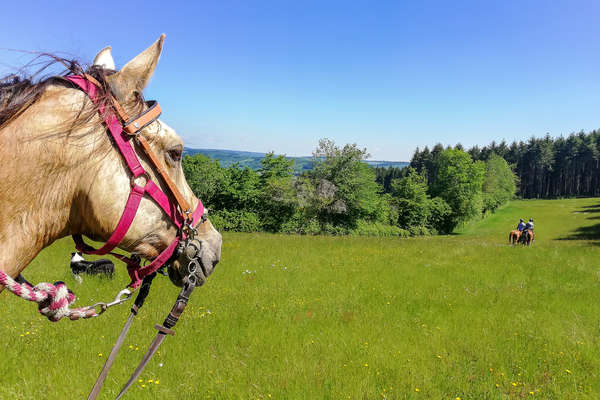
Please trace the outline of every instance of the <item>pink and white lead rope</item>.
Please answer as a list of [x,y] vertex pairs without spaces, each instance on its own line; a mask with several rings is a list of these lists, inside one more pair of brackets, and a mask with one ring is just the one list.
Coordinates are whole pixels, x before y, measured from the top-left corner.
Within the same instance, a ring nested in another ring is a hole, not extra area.
[[62,317],[67,317],[72,320],[76,320],[82,318],[90,318],[98,315],[95,309],[91,307],[73,308],[69,308],[76,298],[72,291],[68,289],[65,283],[60,281],[53,284],[47,283],[40,283],[33,287],[26,283],[18,283],[4,272],[0,270],[0,284],[4,286],[10,291],[23,299],[38,303],[38,308],[39,312],[53,322],[58,322]]

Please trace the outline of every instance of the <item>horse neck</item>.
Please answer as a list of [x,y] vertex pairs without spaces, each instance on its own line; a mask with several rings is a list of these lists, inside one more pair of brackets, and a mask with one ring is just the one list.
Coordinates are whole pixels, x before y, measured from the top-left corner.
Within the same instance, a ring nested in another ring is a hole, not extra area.
[[[26,266],[42,249],[70,232],[70,222],[78,179],[86,165],[85,154],[78,153],[77,148],[68,134],[52,130],[67,119],[65,105],[56,105],[55,93],[46,93],[17,119],[0,131],[0,180],[2,187],[0,194],[0,242],[3,248],[0,254],[0,269],[14,276],[21,272]],[[71,168],[78,164],[80,168]],[[52,132],[51,138],[47,132]]]

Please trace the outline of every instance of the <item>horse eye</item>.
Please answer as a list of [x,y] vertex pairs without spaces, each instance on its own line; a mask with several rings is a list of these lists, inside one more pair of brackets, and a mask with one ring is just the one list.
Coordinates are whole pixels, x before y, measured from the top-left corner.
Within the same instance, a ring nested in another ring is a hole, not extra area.
[[178,149],[171,149],[173,150],[169,150],[168,153],[169,157],[175,162],[177,162],[181,161],[182,155],[182,150]]

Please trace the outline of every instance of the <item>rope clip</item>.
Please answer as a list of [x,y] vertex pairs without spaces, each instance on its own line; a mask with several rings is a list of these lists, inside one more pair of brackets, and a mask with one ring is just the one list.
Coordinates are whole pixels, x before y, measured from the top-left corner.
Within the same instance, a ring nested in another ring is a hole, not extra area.
[[113,306],[121,304],[128,300],[132,296],[132,292],[127,288],[120,291],[116,296],[113,301],[109,303],[101,302],[94,304],[89,308],[96,309],[99,307],[99,310],[96,315],[97,316],[105,312],[109,308]]

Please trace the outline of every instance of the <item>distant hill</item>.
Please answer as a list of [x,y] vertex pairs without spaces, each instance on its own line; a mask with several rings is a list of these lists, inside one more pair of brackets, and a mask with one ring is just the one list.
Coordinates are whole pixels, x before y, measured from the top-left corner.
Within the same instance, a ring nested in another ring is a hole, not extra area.
[[[265,157],[266,153],[228,150],[214,149],[200,149],[184,148],[184,155],[191,155],[202,154],[214,160],[219,160],[220,166],[227,167],[237,162],[242,167],[248,167],[252,169],[257,170],[261,167],[260,160]],[[299,174],[303,171],[313,169],[312,155],[302,157],[285,157],[294,161],[294,173]],[[410,163],[402,161],[365,160],[366,163],[374,167],[396,167],[401,168],[405,167]]]
[[376,167],[380,167],[385,168],[389,167],[402,168],[406,167],[411,163],[404,161],[395,161],[373,160],[365,160],[365,164],[366,163],[371,166]]

